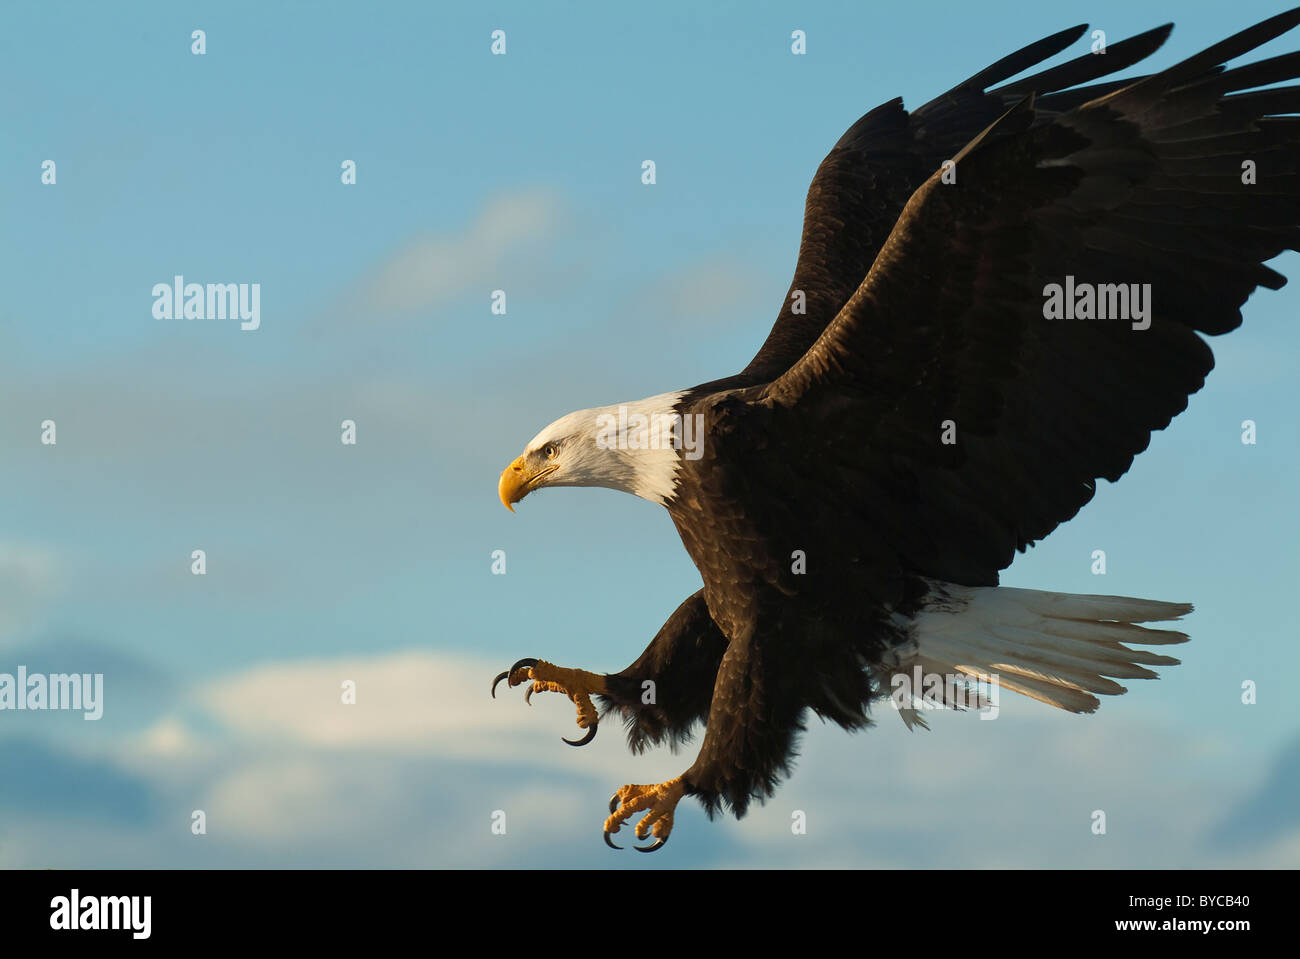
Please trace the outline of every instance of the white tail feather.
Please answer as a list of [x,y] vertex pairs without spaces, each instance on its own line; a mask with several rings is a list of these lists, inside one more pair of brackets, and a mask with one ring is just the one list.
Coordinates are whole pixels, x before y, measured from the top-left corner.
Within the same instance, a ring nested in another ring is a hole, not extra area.
[[[910,675],[918,665],[924,674],[940,676],[963,675],[1005,688],[1071,712],[1094,712],[1100,704],[1097,695],[1116,695],[1127,691],[1116,679],[1159,678],[1148,666],[1177,665],[1180,660],[1125,644],[1160,645],[1187,642],[1186,633],[1146,628],[1136,623],[1175,620],[1193,611],[1192,605],[1104,595],[1084,595],[1002,587],[969,587],[934,583],[930,601],[911,622],[911,643],[885,673],[890,682],[898,674]],[[908,728],[926,725],[915,709],[899,710]]]

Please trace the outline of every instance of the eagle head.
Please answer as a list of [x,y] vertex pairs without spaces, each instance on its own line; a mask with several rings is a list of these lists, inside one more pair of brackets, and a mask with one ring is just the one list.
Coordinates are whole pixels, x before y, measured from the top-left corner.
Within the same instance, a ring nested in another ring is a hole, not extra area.
[[502,503],[513,512],[513,505],[537,489],[555,486],[598,486],[627,492],[663,505],[675,492],[680,459],[681,418],[675,406],[682,393],[667,393],[634,402],[572,412],[548,425],[527,444],[524,451],[503,470],[497,487]]

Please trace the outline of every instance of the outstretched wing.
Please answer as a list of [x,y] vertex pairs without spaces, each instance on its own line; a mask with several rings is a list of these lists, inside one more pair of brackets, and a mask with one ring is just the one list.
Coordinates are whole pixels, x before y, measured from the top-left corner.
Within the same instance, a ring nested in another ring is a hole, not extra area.
[[1027,93],[1038,94],[1037,119],[1044,120],[1133,81],[1110,81],[1084,89],[1068,89],[1130,67],[1159,47],[1171,32],[1168,24],[1108,47],[1104,56],[1089,54],[1002,87],[993,87],[1057,54],[1087,30],[1081,25],[1059,32],[1010,54],[909,114],[897,98],[865,114],[845,132],[820,165],[807,194],[803,232],[794,279],[779,316],[765,343],[741,375],[751,382],[766,382],[786,371],[809,348],[861,283],[910,196],[942,161],[953,157],[966,143]]
[[[1300,24],[1300,9],[1267,20],[1165,71],[1042,123],[1028,98],[959,155],[954,184],[932,175],[909,202],[865,280],[805,355],[765,389],[755,409],[777,419],[785,437],[832,461],[822,493],[853,504],[854,516],[900,567],[970,585],[991,584],[1022,548],[1074,515],[1092,497],[1098,477],[1116,480],[1202,384],[1214,358],[1199,334],[1223,334],[1241,323],[1240,308],[1256,287],[1280,288],[1286,279],[1262,264],[1283,251],[1300,249],[1300,116],[1300,85],[1242,92],[1300,77],[1300,52],[1225,71],[1222,64]],[[1044,310],[1051,286],[1122,284],[1150,306],[1149,328],[1131,299],[1128,318],[1047,319]]]

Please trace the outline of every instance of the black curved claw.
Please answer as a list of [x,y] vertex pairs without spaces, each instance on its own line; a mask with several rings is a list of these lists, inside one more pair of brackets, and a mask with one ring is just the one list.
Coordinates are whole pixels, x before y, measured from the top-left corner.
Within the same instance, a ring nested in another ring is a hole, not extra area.
[[538,665],[538,660],[534,658],[523,658],[518,661],[507,670],[497,675],[493,681],[492,686],[492,697],[495,698],[495,690],[500,681],[507,678],[516,670],[525,667],[530,667]]
[[661,848],[666,844],[667,840],[666,838],[658,838],[652,845],[643,847],[641,846],[635,846],[633,847],[636,851],[646,853],[654,852]]
[[598,726],[598,722],[594,722],[588,729],[587,734],[580,740],[574,741],[562,737],[562,741],[572,746],[578,747],[583,746],[591,742],[594,738],[597,732]]
[[617,792],[612,797],[609,803],[609,811],[611,815],[616,812],[620,804],[620,798]]
[[611,848],[617,850],[621,850],[624,848],[613,843],[610,837],[610,832],[603,832],[604,843]]

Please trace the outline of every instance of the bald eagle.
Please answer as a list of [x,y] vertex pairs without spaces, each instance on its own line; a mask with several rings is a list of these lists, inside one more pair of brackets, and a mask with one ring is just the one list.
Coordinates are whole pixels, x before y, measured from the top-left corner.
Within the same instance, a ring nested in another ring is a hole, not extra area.
[[1300,77],[1300,51],[1227,70],[1224,64],[1300,24],[1298,9],[1269,19],[1159,73],[1110,80],[1159,48],[1173,27],[1164,26],[1020,79],[1011,79],[1079,40],[1087,26],[1065,30],[1011,53],[910,114],[896,98],[860,117],[822,160],[808,192],[798,264],[782,310],[756,357],[737,375],[638,401],[570,413],[541,430],[500,476],[499,496],[508,509],[538,488],[603,485],[665,506],[703,580],[631,666],[605,675],[524,658],[494,679],[571,697],[589,742],[605,714],[622,716],[633,750],[705,731],[696,760],[665,784],[623,786],[611,800],[604,841],[639,812],[635,836],[661,848],[684,795],[737,816],[772,793],[787,770],[808,711],[851,730],[866,726],[872,703],[895,705],[909,727],[921,723],[913,677],[943,677],[940,705],[958,705],[959,683],[994,684],[1070,712],[1089,713],[1128,680],[1179,661],[1144,648],[1186,642],[1182,632],[1140,625],[1179,619],[1191,605],[998,587],[1000,570],[1091,500],[1099,477],[1115,482],[1202,385],[1214,362],[1204,338],[1234,330],[1255,287],[1279,289],[1286,279],[1263,262],[1300,246],[1300,116],[1300,86],[1270,86]]

